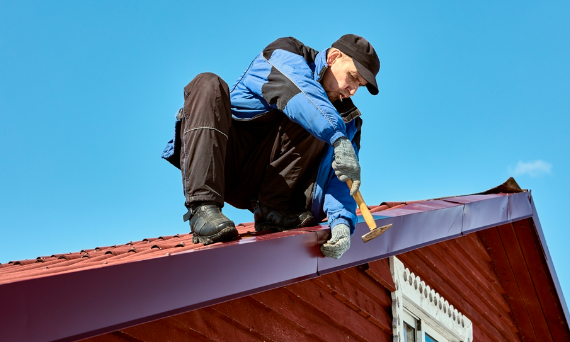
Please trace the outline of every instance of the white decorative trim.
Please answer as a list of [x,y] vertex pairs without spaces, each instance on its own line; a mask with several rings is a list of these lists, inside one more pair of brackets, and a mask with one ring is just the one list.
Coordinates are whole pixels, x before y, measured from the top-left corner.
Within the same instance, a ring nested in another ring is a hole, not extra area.
[[[420,278],[409,271],[397,257],[390,257],[390,267],[395,286],[397,291],[391,293],[392,299],[393,327],[393,342],[403,342],[403,310],[405,308],[420,319],[422,324],[428,325],[450,341],[459,342],[473,342],[473,336],[472,322],[460,312],[447,302],[445,298],[425,284]],[[418,334],[421,339],[417,339],[418,342],[424,342],[423,334]]]

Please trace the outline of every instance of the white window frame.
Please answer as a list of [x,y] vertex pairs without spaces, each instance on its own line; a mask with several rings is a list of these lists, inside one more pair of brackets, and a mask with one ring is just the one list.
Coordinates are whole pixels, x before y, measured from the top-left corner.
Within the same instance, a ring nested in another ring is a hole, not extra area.
[[393,256],[390,260],[390,267],[396,290],[392,292],[393,342],[403,342],[404,321],[411,325],[415,324],[416,330],[416,342],[425,342],[425,332],[440,342],[473,342],[473,331],[472,322],[455,308],[442,296],[429,287],[425,282],[406,268],[400,260]]

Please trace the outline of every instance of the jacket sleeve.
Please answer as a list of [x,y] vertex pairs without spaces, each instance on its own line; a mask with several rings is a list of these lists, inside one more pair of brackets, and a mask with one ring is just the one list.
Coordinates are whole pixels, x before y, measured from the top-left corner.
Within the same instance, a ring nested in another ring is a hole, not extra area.
[[[332,230],[338,224],[343,223],[349,226],[352,235],[354,233],[356,222],[357,224],[356,208],[357,206],[355,201],[351,195],[348,187],[346,183],[340,181],[334,172],[330,172],[328,184],[325,190],[323,208],[328,218],[328,223]],[[354,141],[352,143],[358,157],[359,152]]]
[[[318,139],[331,144],[342,136],[346,137],[346,127],[340,115],[328,98],[324,89],[313,77],[313,71],[311,67],[311,60],[314,56],[315,51],[305,46],[294,38],[281,38],[271,44],[261,53],[256,58],[234,87],[234,92],[241,92],[239,96],[232,97],[232,110],[239,111],[241,106],[249,106],[256,101],[264,102],[268,107],[281,111],[293,121],[299,124]],[[248,91],[252,95],[247,95]]]

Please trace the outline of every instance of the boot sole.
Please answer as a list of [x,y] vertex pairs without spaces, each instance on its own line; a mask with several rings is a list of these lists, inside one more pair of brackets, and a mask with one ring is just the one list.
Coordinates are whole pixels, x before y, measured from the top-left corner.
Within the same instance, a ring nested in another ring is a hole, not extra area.
[[204,246],[218,242],[229,241],[233,240],[235,238],[239,235],[237,229],[234,227],[225,228],[216,234],[209,236],[201,236],[193,232],[192,242],[195,244],[202,243]]
[[272,225],[274,224],[264,223],[255,223],[255,231],[258,232],[270,231],[275,232],[280,232],[285,230],[285,228],[280,226]]

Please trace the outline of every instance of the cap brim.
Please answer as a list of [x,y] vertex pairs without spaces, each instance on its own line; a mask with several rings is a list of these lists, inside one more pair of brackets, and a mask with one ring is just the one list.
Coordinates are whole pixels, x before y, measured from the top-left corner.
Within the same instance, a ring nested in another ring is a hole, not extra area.
[[372,95],[376,95],[379,93],[376,81],[374,74],[367,69],[355,59],[353,57],[353,61],[356,67],[356,68],[360,74],[367,82],[366,86],[368,90]]

